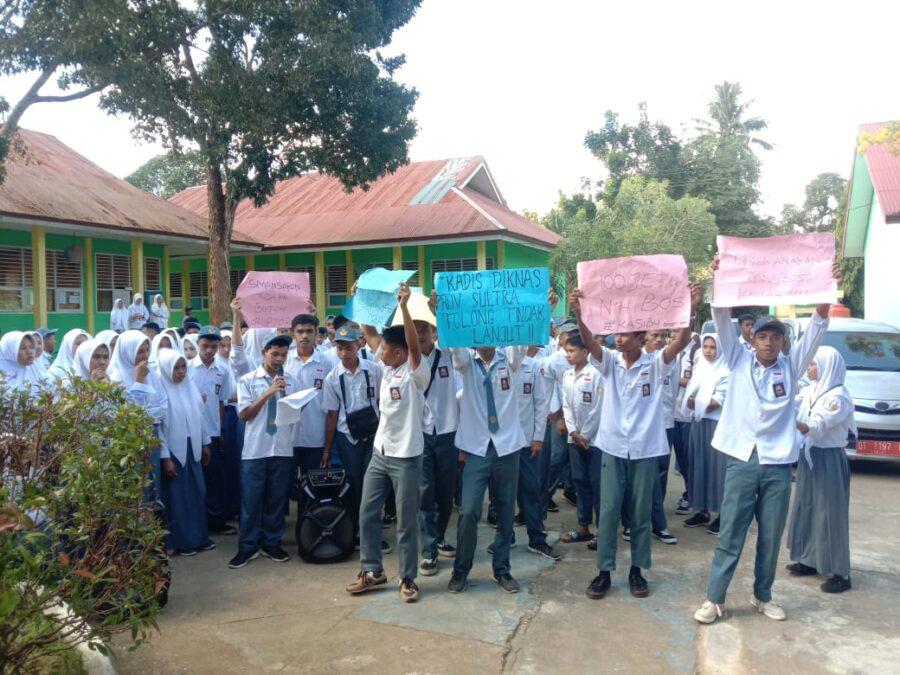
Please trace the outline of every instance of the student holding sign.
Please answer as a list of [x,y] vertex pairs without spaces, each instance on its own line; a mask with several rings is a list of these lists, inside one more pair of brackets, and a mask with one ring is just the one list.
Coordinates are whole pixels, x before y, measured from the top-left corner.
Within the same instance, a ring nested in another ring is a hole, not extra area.
[[[599,430],[591,444],[601,449],[600,507],[597,543],[597,562],[599,573],[588,586],[586,593],[592,599],[602,598],[611,586],[610,573],[616,566],[617,526],[625,494],[629,496],[626,511],[631,528],[631,565],[629,580],[631,595],[645,598],[649,593],[648,584],[641,571],[650,567],[651,506],[658,473],[659,457],[670,453],[665,427],[665,409],[664,383],[671,364],[690,340],[690,329],[686,326],[675,331],[672,339],[666,347],[651,354],[643,350],[645,332],[621,332],[615,334],[616,352],[599,344],[582,318],[582,294],[577,288],[571,296],[571,304],[578,320],[582,340],[591,353],[592,363],[605,379]],[[690,316],[694,317],[702,295],[700,285],[690,286]]]
[[[724,494],[720,514],[720,529],[709,578],[706,600],[694,615],[699,623],[713,623],[721,616],[727,590],[739,560],[751,521],[756,517],[758,530],[752,606],[773,620],[785,620],[784,609],[771,601],[779,548],[787,515],[791,488],[791,465],[798,460],[799,449],[795,434],[795,401],[798,379],[814,356],[827,328],[830,303],[818,304],[807,330],[785,356],[786,330],[784,324],[772,317],[759,318],[754,328],[751,351],[741,346],[731,324],[730,307],[713,307],[713,316],[725,363],[731,372],[729,389],[712,442],[713,447],[729,456],[726,464]],[[715,283],[719,268],[718,254],[711,267]],[[840,278],[839,269],[833,265],[833,277]]]

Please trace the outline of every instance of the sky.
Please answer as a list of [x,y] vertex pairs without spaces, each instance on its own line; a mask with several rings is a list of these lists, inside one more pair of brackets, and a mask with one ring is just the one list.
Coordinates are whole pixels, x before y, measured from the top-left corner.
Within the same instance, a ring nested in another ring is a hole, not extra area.
[[[865,0],[852,2],[655,2],[616,2],[561,0],[425,0],[414,18],[396,34],[387,54],[406,53],[407,63],[396,77],[420,92],[414,114],[420,131],[409,149],[412,161],[484,155],[510,208],[546,213],[555,204],[559,191],[576,192],[584,179],[602,179],[602,165],[582,145],[586,132],[602,127],[604,110],[613,109],[623,121],[637,122],[639,102],[646,102],[650,119],[665,122],[681,135],[692,132],[695,119],[704,115],[715,84],[725,80],[740,82],[746,98],[754,101],[749,113],[767,119],[770,127],[762,136],[776,147],[762,152],[761,215],[779,215],[784,202],[802,203],[805,185],[819,172],[850,173],[857,124],[900,118],[900,88],[897,84],[896,26],[900,24],[900,3]],[[133,140],[128,118],[113,118],[98,110],[95,97],[72,103],[35,105],[24,116],[20,126],[50,133],[108,171],[123,177],[163,149]],[[0,77],[0,93],[13,102],[31,82],[27,77]]]

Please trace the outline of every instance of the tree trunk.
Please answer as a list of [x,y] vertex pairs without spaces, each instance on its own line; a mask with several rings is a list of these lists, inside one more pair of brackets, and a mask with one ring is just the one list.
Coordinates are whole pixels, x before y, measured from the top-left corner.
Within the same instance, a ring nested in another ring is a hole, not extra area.
[[207,165],[208,224],[209,228],[208,270],[209,311],[211,323],[218,325],[230,317],[230,304],[231,298],[229,253],[235,208],[226,208],[226,201],[223,189],[222,173],[220,167]]

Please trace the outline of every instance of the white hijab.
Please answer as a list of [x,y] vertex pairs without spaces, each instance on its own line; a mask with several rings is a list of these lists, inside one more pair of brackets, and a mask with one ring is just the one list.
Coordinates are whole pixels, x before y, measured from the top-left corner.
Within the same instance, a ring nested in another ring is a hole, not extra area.
[[33,366],[43,379],[46,377],[49,366],[47,364],[48,359],[44,358],[45,354],[43,351],[43,339],[37,331],[26,332],[31,336],[35,344],[35,349],[37,353],[37,345],[40,344],[42,348],[42,351],[40,355],[36,355]]
[[258,368],[263,362],[262,349],[269,340],[276,335],[276,329],[272,328],[249,328],[243,335],[244,352],[246,358],[252,369]]
[[170,312],[161,294],[155,294],[150,309],[151,317],[155,319],[160,328],[166,328],[168,325],[168,321],[170,316]]
[[192,456],[195,461],[199,461],[202,455],[201,419],[202,397],[187,372],[182,382],[175,384],[173,377],[174,370],[179,361],[185,361],[185,357],[174,350],[165,349],[160,353],[159,360],[160,382],[167,395],[168,403],[167,412],[161,427],[162,439],[171,455],[175,456],[183,467],[186,463],[187,447],[187,438],[191,439]]
[[[714,333],[706,333],[701,336],[697,362],[691,377],[686,387],[681,409],[683,414],[687,417],[693,416],[693,419],[700,420],[706,413],[716,388],[721,379],[728,376],[728,370],[718,336]],[[702,351],[704,342],[708,339],[712,339],[716,345],[716,356],[714,360],[710,361],[704,356]],[[688,408],[688,400],[693,396],[695,403],[693,411]]]
[[26,338],[34,339],[29,333],[20,331],[11,331],[0,337],[0,372],[4,377],[7,385],[14,389],[30,389],[34,391],[40,384],[42,373],[34,364],[25,366],[18,363],[18,353],[22,342]]
[[161,333],[169,336],[172,343],[174,349],[180,353],[183,353],[181,342],[182,338],[179,336],[178,331],[174,328],[165,328]]
[[136,354],[143,344],[150,341],[148,337],[138,330],[127,330],[119,336],[109,365],[108,376],[112,382],[120,382],[127,391],[133,386],[135,379],[134,371]]
[[129,310],[124,304],[123,300],[120,298],[115,301],[114,306],[110,313],[110,327],[114,330],[126,330],[128,325],[129,315]]
[[47,372],[50,377],[64,380],[71,375],[74,362],[74,358],[76,353],[75,340],[81,336],[91,339],[91,335],[82,329],[70,329],[64,336],[56,357]]
[[73,363],[72,372],[74,375],[86,380],[90,379],[91,375],[90,361],[95,351],[100,347],[105,347],[109,350],[109,342],[98,336],[83,343],[76,352]]
[[[852,404],[852,398],[844,383],[846,375],[846,367],[844,359],[836,349],[830,346],[824,345],[819,347],[813,359],[817,367],[818,379],[812,381],[804,396],[801,408],[801,414],[808,416],[813,407],[823,396],[827,395],[844,398]],[[851,432],[857,435],[857,429],[854,417],[851,415]]]

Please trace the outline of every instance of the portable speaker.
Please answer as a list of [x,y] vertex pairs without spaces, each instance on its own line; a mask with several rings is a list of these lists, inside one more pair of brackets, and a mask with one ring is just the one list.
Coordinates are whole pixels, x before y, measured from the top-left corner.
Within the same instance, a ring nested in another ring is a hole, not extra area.
[[344,469],[311,469],[301,478],[301,487],[303,492],[302,511],[297,521],[296,534],[299,555],[304,561],[317,564],[340,562],[350,556],[354,550],[353,524],[343,500],[350,488]]

